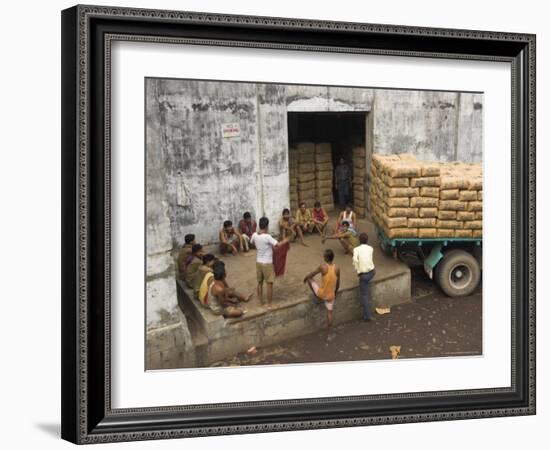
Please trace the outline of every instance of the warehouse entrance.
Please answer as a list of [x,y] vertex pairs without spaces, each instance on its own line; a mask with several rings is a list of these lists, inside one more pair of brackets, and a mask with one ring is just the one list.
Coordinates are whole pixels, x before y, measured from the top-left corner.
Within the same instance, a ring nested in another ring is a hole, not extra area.
[[335,184],[334,172],[342,157],[352,174],[353,182],[346,197],[346,202],[352,203],[359,215],[364,216],[365,198],[365,189],[366,157],[365,153],[367,130],[367,111],[354,111],[352,112],[288,112],[289,168],[290,202],[291,209],[295,209],[300,201],[304,201],[309,205],[318,199],[328,211],[338,208],[338,193]]

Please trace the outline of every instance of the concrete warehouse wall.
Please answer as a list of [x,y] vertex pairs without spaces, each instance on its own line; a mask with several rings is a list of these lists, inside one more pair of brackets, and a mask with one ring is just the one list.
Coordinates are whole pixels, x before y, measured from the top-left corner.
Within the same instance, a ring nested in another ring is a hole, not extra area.
[[[420,159],[478,161],[482,159],[482,137],[483,95],[476,94],[335,87],[179,80],[146,79],[146,129],[147,289],[147,324],[149,332],[184,321],[177,307],[174,267],[172,253],[180,247],[186,233],[194,232],[201,243],[215,242],[223,221],[230,218],[235,224],[246,209],[259,218],[263,213],[271,220],[273,232],[281,210],[289,204],[287,112],[326,112],[367,111],[366,145],[368,161],[373,153],[413,153]],[[222,137],[222,124],[239,123],[241,133],[235,137]]]

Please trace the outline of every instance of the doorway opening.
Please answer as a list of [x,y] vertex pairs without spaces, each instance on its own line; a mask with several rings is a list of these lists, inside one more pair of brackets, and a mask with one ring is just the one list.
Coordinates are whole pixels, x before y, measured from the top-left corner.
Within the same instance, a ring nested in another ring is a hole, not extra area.
[[[337,166],[343,158],[355,185],[349,187],[344,203],[364,207],[364,196],[358,188],[363,181],[365,169],[364,163],[360,163],[361,172],[357,172],[357,148],[366,149],[367,123],[367,111],[353,111],[351,112],[288,112],[288,123],[289,161],[290,175],[290,205],[295,207],[302,201],[301,194],[310,190],[299,190],[307,183],[315,183],[315,199],[320,200],[327,210],[338,208],[340,201],[334,175]],[[329,153],[330,157],[320,157],[316,154],[317,164],[312,160],[314,166],[310,167],[303,161],[311,161],[305,157],[312,147],[318,152],[323,143],[322,150]],[[309,167],[315,172],[314,181],[303,181],[310,179],[302,167]],[[306,152],[299,157],[295,153]],[[322,180],[318,179],[322,174]],[[329,175],[327,170],[332,171]],[[321,166],[323,171],[319,172]]]

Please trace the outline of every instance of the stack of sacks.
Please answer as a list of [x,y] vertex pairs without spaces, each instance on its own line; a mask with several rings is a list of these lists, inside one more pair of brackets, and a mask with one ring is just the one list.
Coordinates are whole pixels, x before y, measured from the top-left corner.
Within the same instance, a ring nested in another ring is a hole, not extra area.
[[359,217],[365,217],[365,198],[366,156],[366,152],[364,147],[357,147],[352,150],[353,168],[353,193],[354,205],[353,209]]
[[[321,202],[322,207],[328,212],[334,210],[333,189],[333,169],[331,145],[330,143],[321,143],[315,145],[315,154],[314,158],[315,162],[315,199]],[[313,202],[307,206],[309,207],[313,207]]]
[[480,164],[469,164],[454,162],[441,165],[441,180],[440,203],[438,214],[438,225],[440,237],[472,238],[482,238],[482,170]]
[[298,203],[305,202],[308,206],[313,204],[315,201],[315,181],[316,177],[315,168],[315,145],[312,143],[301,143],[297,145],[298,155],[297,188],[298,186]]
[[290,148],[289,151],[289,208],[294,212],[298,207],[298,150],[295,148]]
[[421,162],[412,155],[373,155],[370,178],[369,199],[373,219],[389,238],[448,238],[481,237],[482,221],[482,174],[480,165],[453,163]]

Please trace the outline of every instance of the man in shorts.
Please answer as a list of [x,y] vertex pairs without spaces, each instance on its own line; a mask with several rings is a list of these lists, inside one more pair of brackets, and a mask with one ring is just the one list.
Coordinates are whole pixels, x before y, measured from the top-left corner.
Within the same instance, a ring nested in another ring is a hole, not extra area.
[[238,228],[241,235],[243,239],[244,249],[245,252],[249,251],[250,245],[250,240],[254,232],[256,232],[257,226],[256,221],[251,217],[251,213],[247,211],[243,214],[243,218],[239,222]]
[[267,217],[262,217],[259,221],[259,226],[260,230],[252,235],[250,243],[254,245],[257,249],[256,260],[256,271],[258,284],[257,287],[257,294],[260,301],[263,305],[263,283],[267,283],[267,307],[270,311],[271,307],[273,294],[273,285],[275,278],[275,272],[273,264],[273,248],[284,245],[289,242],[289,237],[285,237],[282,241],[279,242],[271,236],[268,232],[269,221]]
[[[303,281],[308,284],[315,297],[324,303],[327,313],[327,330],[330,331],[332,326],[333,318],[333,311],[335,299],[340,286],[340,270],[334,263],[334,252],[330,249],[326,249],[324,252],[324,262],[313,271],[306,276]],[[319,286],[313,278],[320,273],[321,275],[321,285]]]

